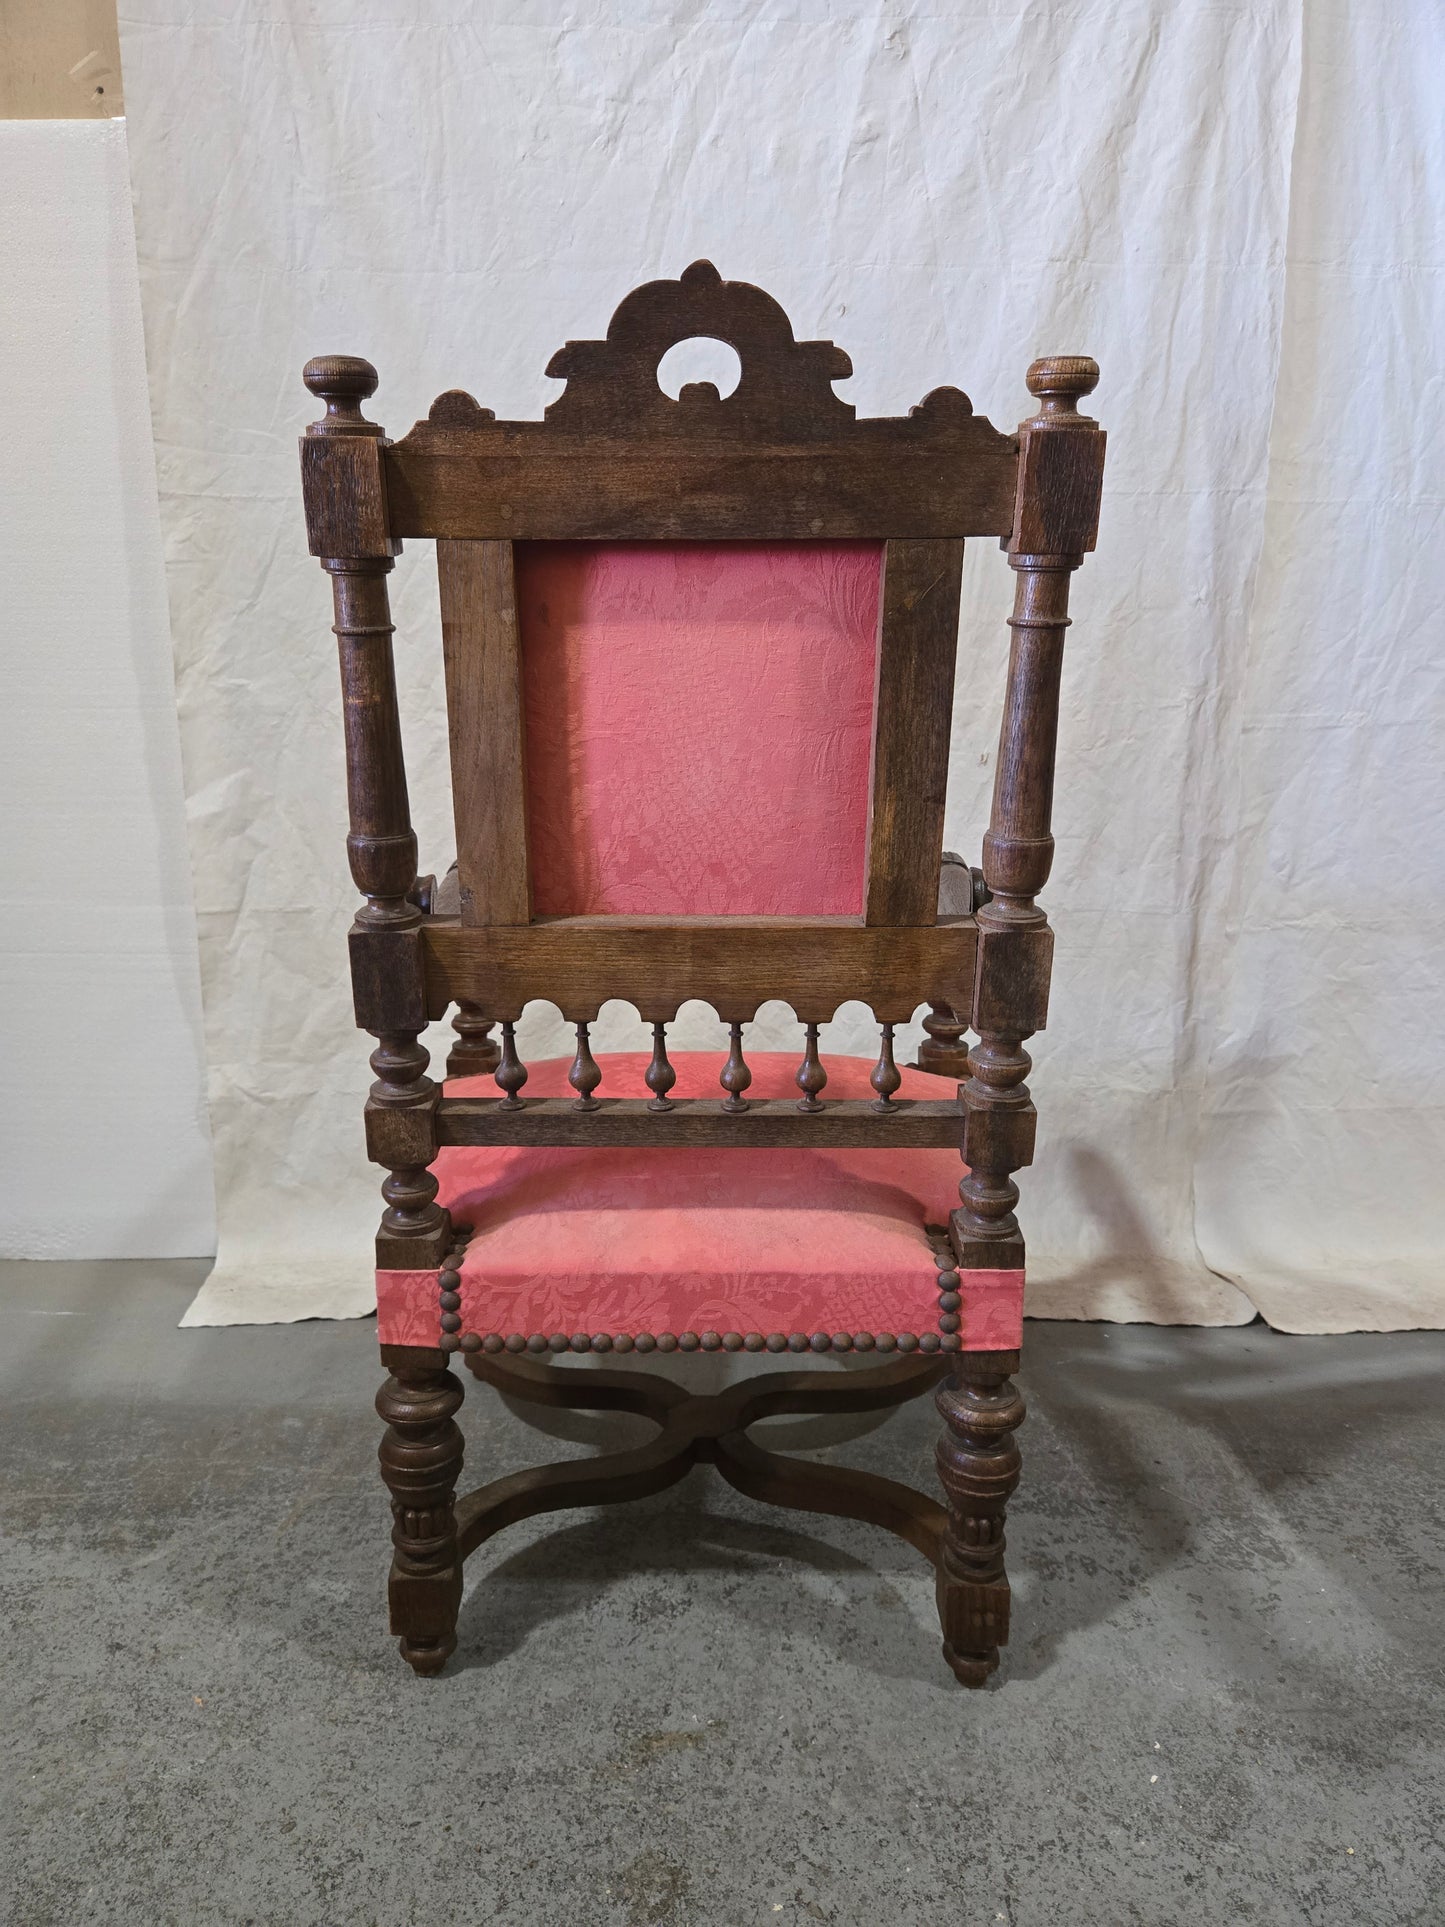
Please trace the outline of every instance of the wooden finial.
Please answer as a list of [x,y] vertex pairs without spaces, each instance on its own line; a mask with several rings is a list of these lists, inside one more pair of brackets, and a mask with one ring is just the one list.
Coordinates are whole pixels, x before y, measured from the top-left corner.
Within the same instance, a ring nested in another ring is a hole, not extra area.
[[322,420],[308,427],[307,435],[381,435],[381,428],[363,418],[360,404],[376,391],[379,378],[376,370],[367,360],[357,357],[331,355],[315,357],[306,364],[302,374],[304,384],[312,394],[326,403],[327,413]]
[[1026,384],[1031,394],[1040,400],[1042,416],[1076,415],[1078,400],[1093,391],[1099,380],[1099,367],[1092,358],[1084,356],[1053,356],[1035,360],[1027,371]]

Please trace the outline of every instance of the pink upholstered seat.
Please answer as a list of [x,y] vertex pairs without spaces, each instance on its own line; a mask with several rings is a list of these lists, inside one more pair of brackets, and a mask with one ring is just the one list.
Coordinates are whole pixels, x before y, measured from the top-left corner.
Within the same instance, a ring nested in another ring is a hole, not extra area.
[[[442,1203],[472,1233],[461,1270],[462,1332],[479,1335],[490,1349],[651,1349],[780,1344],[821,1349],[832,1335],[860,1348],[1011,1350],[1020,1344],[1023,1273],[1016,1271],[945,1272],[937,1234],[955,1203],[962,1168],[955,1152],[938,1150],[573,1149],[510,1147],[445,1149],[434,1166]],[[436,1271],[378,1272],[379,1337],[386,1344],[432,1345],[439,1337]],[[674,1097],[719,1097],[717,1053],[679,1053]],[[751,1055],[752,1098],[796,1096],[794,1056]],[[642,1093],[645,1054],[603,1055],[601,1097]],[[825,1098],[869,1098],[869,1062],[830,1056]],[[531,1065],[526,1096],[569,1096],[566,1059]],[[900,1097],[937,1097],[949,1089],[935,1077],[904,1070]],[[496,1096],[490,1078],[450,1082],[451,1095]]]

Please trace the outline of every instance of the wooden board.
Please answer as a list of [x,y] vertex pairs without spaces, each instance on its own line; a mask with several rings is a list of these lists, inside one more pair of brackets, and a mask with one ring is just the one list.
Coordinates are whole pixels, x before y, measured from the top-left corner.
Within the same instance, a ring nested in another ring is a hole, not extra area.
[[938,900],[964,542],[891,540],[885,550],[871,782],[866,922],[876,925],[925,923],[932,918]]
[[467,925],[525,924],[532,914],[526,826],[524,722],[512,544],[504,541],[442,540],[437,547],[461,918]]
[[647,1022],[671,1022],[683,1002],[695,999],[710,1005],[725,1022],[748,1022],[769,999],[787,1003],[802,1022],[824,1023],[849,999],[867,1004],[880,1022],[906,1023],[921,1005],[932,1000],[967,1009],[972,997],[977,931],[972,919],[909,929],[870,929],[857,920],[709,918],[667,920],[577,917],[513,927],[471,928],[434,918],[422,924],[429,1013],[439,1019],[451,1003],[466,1000],[488,1019],[516,1021],[527,1001],[551,1001],[569,1021],[592,1021],[608,999],[630,1002]]
[[397,537],[500,539],[802,540],[1006,536],[1012,526],[1017,464],[1015,445],[980,419],[960,446],[932,444],[908,433],[911,421],[860,423],[828,444],[684,442],[675,438],[601,443],[597,437],[567,434],[544,423],[491,424],[474,430],[436,429],[425,423],[384,451],[391,531]]
[[867,1100],[824,1101],[822,1111],[804,1114],[793,1099],[753,1100],[745,1112],[723,1112],[719,1098],[676,1100],[669,1111],[652,1111],[646,1099],[597,1098],[595,1109],[582,1111],[571,1098],[524,1099],[520,1110],[502,1109],[501,1099],[444,1097],[436,1111],[438,1142],[444,1145],[533,1145],[630,1148],[706,1147],[761,1148],[799,1147],[860,1148],[960,1148],[963,1118],[955,1100],[897,1100],[882,1114]]

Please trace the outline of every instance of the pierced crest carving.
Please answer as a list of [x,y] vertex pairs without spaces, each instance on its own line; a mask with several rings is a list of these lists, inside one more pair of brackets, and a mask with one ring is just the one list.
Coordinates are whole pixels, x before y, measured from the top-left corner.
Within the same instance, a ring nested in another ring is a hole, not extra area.
[[[548,421],[571,429],[613,428],[624,421],[643,433],[755,433],[762,429],[791,436],[832,433],[854,420],[855,408],[834,393],[832,383],[853,373],[849,355],[830,341],[797,341],[785,310],[768,293],[748,283],[723,280],[710,262],[698,260],[677,279],[648,282],[628,294],[614,312],[603,340],[570,341],[552,357],[545,372],[568,383],[563,393],[544,410]],[[711,382],[689,383],[675,402],[658,387],[657,367],[669,348],[696,336],[722,340],[738,353],[742,371],[735,391],[724,399]]]
[[[388,523],[394,536],[488,540],[604,540],[616,537],[681,541],[1005,537],[1013,527],[1019,441],[995,428],[957,387],[937,387],[905,415],[861,418],[833,387],[853,371],[848,353],[828,340],[798,340],[783,306],[756,285],[723,279],[711,263],[698,260],[674,280],[651,280],[623,297],[601,339],[568,341],[548,362],[546,373],[566,384],[537,420],[501,420],[461,389],[444,392],[405,437],[382,448]],[[721,341],[739,356],[738,384],[724,397],[711,381],[689,382],[674,400],[659,386],[658,366],[671,348],[696,338]]]
[[[647,282],[623,297],[601,339],[568,341],[548,362],[545,373],[566,383],[563,392],[544,409],[545,426],[566,433],[597,433],[630,440],[653,438],[767,440],[805,444],[846,438],[853,430],[870,437],[884,422],[857,421],[854,405],[835,394],[833,384],[854,372],[849,354],[829,340],[798,341],[787,313],[772,296],[749,282],[723,280],[712,263],[700,259],[675,279]],[[970,448],[995,446],[1012,454],[1012,442],[974,414],[970,398],[955,386],[936,387],[903,418],[885,419],[887,429],[924,442],[967,436]],[[724,342],[738,354],[741,372],[735,389],[724,398],[712,382],[688,382],[675,400],[658,385],[658,366],[671,347],[698,337]],[[429,429],[490,429],[496,414],[461,389],[439,395],[414,435]]]

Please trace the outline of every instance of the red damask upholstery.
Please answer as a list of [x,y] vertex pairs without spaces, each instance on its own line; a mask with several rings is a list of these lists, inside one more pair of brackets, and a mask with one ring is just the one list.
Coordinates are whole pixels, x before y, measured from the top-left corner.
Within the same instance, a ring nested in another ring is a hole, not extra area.
[[535,915],[857,915],[862,911],[882,549],[878,543],[763,544],[526,544],[517,546],[517,597],[524,674],[529,846]]

